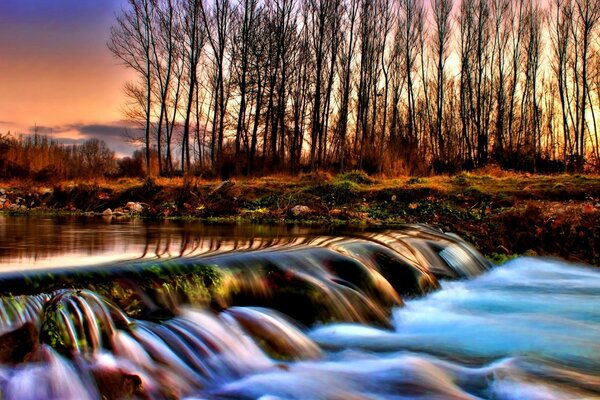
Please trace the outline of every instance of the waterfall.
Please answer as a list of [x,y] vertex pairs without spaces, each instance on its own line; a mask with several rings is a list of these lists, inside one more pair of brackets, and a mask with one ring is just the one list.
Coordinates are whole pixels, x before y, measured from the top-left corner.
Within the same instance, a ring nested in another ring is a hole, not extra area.
[[197,253],[170,259],[146,259],[101,266],[0,274],[4,294],[0,299],[0,391],[5,399],[188,398],[216,399],[239,398],[347,399],[352,398],[441,399],[600,398],[600,348],[597,341],[600,333],[600,273],[584,267],[570,266],[558,261],[522,258],[495,269],[478,253],[459,237],[416,225],[403,230],[335,236],[277,239],[272,247],[240,242],[240,248]]

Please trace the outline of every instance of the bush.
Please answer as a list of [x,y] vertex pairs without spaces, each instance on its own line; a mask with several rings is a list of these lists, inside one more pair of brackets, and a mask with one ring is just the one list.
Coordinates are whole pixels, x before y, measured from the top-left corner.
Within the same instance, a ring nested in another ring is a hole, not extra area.
[[452,179],[452,182],[457,185],[462,186],[469,184],[467,176],[463,174],[459,174]]
[[356,184],[365,184],[367,185],[375,183],[365,172],[356,170],[357,171],[348,172],[337,175],[336,178],[337,181],[345,181],[352,182]]
[[118,169],[117,176],[126,177],[142,177],[145,175],[144,168],[144,164],[143,159],[139,158],[125,157],[117,161]]
[[349,181],[337,181],[330,185],[329,191],[323,196],[323,200],[328,203],[335,205],[342,204],[346,204],[354,201],[358,198],[359,188],[357,184],[353,182]]

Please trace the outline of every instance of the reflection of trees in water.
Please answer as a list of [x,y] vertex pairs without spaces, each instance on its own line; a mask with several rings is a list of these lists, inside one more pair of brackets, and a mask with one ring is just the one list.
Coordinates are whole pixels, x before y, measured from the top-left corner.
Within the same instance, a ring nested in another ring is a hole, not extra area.
[[20,259],[42,260],[72,254],[98,255],[117,252],[138,254],[142,257],[149,256],[157,256],[163,258],[224,252],[239,249],[262,249],[281,246],[301,241],[300,237],[317,232],[316,230],[283,225],[275,226],[262,226],[247,224],[213,225],[196,222],[124,220],[77,217],[22,217],[0,216],[0,262],[8,262]]
[[[435,252],[436,243],[448,243],[449,237],[425,227],[409,227],[377,233],[355,232],[339,234],[328,230],[285,225],[266,225],[238,224],[216,225],[185,221],[109,220],[97,218],[65,217],[44,218],[40,217],[16,217],[0,216],[0,264],[33,260],[42,266],[44,262],[53,258],[73,256],[82,258],[82,264],[86,264],[85,256],[120,255],[124,257],[156,257],[165,259],[175,257],[216,255],[233,251],[252,250],[275,250],[299,246],[332,247],[352,237],[365,239],[392,249],[414,265],[427,265],[438,258]],[[450,257],[457,257],[450,252]],[[88,259],[87,264],[94,262]]]

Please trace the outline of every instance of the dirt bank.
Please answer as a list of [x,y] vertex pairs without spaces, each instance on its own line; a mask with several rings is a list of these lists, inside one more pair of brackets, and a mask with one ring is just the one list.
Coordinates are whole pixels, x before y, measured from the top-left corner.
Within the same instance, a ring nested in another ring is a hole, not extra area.
[[65,182],[48,187],[41,187],[25,182],[7,182],[0,184],[0,206],[5,213],[46,214],[66,213],[103,215],[107,218],[192,218],[201,220],[273,223],[333,224],[390,226],[408,223],[427,223],[458,234],[474,244],[489,257],[500,259],[516,254],[530,253],[559,256],[567,259],[600,265],[600,177],[579,175],[537,176],[506,174],[495,176],[479,174],[466,174],[450,177],[383,179],[372,178],[360,173],[347,173],[334,177],[324,174],[312,174],[294,178],[283,176],[221,182],[198,180],[186,182],[180,179],[163,179],[143,181],[127,180],[111,182]]

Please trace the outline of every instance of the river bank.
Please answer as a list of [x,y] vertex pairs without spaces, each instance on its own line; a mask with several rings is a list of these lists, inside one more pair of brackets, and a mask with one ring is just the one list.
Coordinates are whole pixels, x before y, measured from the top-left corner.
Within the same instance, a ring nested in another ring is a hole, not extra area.
[[425,223],[459,235],[476,246],[480,251],[493,260],[500,261],[518,254],[535,254],[543,256],[558,256],[571,261],[600,265],[600,177],[581,175],[537,176],[502,173],[492,175],[474,174],[420,178],[377,179],[359,173],[348,173],[332,177],[327,174],[309,174],[295,178],[280,176],[220,182],[199,180],[185,182],[181,179],[125,180],[91,182],[64,182],[46,186],[28,182],[0,182],[0,207],[3,213],[30,215],[80,215],[101,216],[107,219],[136,218],[164,218],[191,219],[219,223],[251,222],[272,224],[291,223],[314,225],[381,226],[417,223]]

